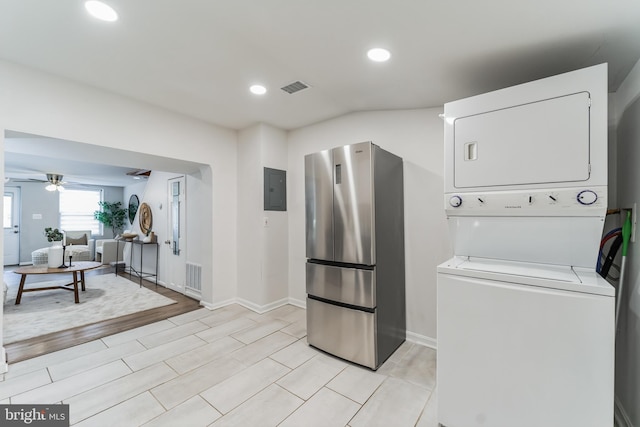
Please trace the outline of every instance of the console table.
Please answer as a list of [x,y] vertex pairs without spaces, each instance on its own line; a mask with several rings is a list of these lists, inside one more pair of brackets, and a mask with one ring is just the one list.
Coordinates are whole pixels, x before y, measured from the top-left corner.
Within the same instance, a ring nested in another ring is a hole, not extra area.
[[[155,285],[158,286],[158,272],[159,250],[159,246],[157,242],[144,242],[141,240],[126,240],[118,239],[116,245],[116,253],[119,253],[119,246],[120,242],[132,244],[130,254],[130,261],[128,267],[125,266],[124,271],[139,278],[140,287],[142,285],[142,280],[145,278],[155,278]],[[147,266],[144,265],[144,260],[143,256],[144,252],[144,248],[149,246],[155,248],[155,264],[152,272]],[[134,267],[133,258],[135,247],[139,247],[140,258],[136,268]],[[117,264],[115,274],[117,275],[118,271]]]

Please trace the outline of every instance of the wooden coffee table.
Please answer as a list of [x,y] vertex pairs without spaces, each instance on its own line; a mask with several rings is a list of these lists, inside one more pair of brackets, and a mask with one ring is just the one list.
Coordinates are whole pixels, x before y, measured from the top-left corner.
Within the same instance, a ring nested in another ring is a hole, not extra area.
[[[73,291],[75,296],[75,303],[79,303],[79,293],[78,286],[80,283],[82,291],[85,291],[85,281],[84,272],[102,266],[102,263],[89,261],[75,261],[71,267],[63,268],[49,268],[46,266],[28,266],[19,268],[13,271],[17,274],[21,274],[21,278],[18,292],[15,304],[20,304],[23,292],[31,292],[55,289],[63,289]],[[61,273],[72,273],[74,281],[65,285],[24,289],[25,282],[28,275],[39,274],[58,274]],[[78,281],[78,272],[80,277]]]

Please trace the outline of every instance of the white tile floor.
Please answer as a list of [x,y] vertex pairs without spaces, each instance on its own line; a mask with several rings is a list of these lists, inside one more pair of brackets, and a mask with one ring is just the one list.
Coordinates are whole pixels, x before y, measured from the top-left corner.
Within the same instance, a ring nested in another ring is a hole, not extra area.
[[288,305],[259,315],[237,304],[212,311],[202,309],[139,328],[12,365],[0,382],[0,403],[66,403],[70,405],[71,424],[75,426],[255,426],[310,427],[351,426],[436,427],[435,350],[405,342],[377,372],[348,363],[315,350],[306,344],[305,310]]

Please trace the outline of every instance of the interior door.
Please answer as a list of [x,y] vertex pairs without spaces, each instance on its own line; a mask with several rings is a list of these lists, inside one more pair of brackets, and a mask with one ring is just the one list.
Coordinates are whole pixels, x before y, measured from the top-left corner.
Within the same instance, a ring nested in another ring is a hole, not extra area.
[[20,230],[20,189],[16,187],[5,188],[3,204],[4,204],[3,217],[4,239],[4,261],[3,265],[15,265],[19,264]]
[[167,287],[179,292],[185,293],[186,270],[186,231],[185,227],[186,221],[185,185],[186,181],[184,176],[168,180],[168,201],[167,206],[169,207],[167,221],[167,239],[164,246],[165,250],[166,269]]

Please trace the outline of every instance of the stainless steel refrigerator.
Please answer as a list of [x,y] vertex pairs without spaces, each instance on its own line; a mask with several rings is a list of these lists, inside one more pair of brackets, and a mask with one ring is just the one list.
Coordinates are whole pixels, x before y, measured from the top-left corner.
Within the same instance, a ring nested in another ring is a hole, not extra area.
[[404,240],[403,160],[368,141],[323,151],[305,156],[307,334],[309,344],[328,353],[375,370],[405,341],[406,333]]

